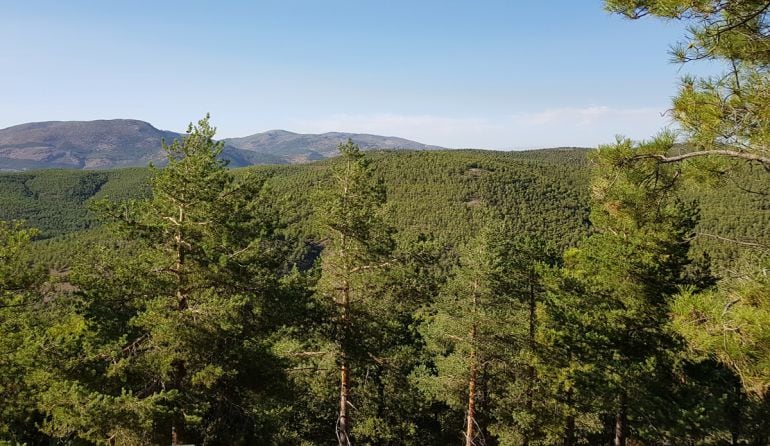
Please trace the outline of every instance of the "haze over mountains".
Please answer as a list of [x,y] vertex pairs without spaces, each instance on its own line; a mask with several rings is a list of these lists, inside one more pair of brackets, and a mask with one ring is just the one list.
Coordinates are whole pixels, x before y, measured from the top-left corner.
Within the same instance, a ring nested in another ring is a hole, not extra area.
[[[97,169],[138,166],[145,166],[150,162],[161,163],[164,158],[161,146],[162,139],[169,143],[175,138],[179,138],[181,133],[157,129],[147,122],[127,119],[88,121],[56,121],[29,123],[0,129],[0,170],[19,170],[49,168]],[[338,144],[350,138],[364,150],[385,149],[432,150],[442,148],[401,138],[373,135],[335,132],[320,134],[300,134],[282,130],[272,130],[244,137],[225,139],[224,158],[230,160],[230,165],[236,167],[257,164],[281,164],[305,162],[322,159],[335,155]]]

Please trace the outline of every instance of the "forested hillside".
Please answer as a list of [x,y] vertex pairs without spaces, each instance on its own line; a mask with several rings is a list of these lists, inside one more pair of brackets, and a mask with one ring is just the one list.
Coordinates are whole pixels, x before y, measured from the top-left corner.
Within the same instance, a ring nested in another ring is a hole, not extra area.
[[94,221],[88,210],[88,200],[109,196],[117,200],[146,196],[149,192],[148,169],[132,169],[101,171],[46,170],[23,173],[0,174],[0,210],[0,219],[7,220],[23,219],[30,225],[41,230],[40,238],[49,238],[93,227]]
[[[420,234],[429,235],[451,245],[463,242],[473,230],[473,213],[489,207],[504,216],[516,231],[549,240],[557,251],[574,245],[590,231],[588,189],[589,166],[588,150],[564,148],[523,152],[459,151],[381,151],[372,153],[370,158],[384,182],[389,200],[384,211],[389,223],[399,230],[399,237],[415,237]],[[47,170],[0,174],[0,220],[23,220],[39,230],[36,255],[60,267],[69,257],[69,250],[99,239],[101,231],[79,232],[99,225],[88,208],[91,201],[106,198],[118,201],[149,196],[149,169],[133,168],[101,171]],[[708,251],[716,270],[723,270],[740,261],[741,255],[762,254],[749,243],[770,244],[770,236],[762,229],[770,226],[770,198],[753,192],[762,188],[761,181],[739,167],[736,171],[708,181],[720,184],[717,189],[693,180],[681,194],[683,200],[697,200],[700,207],[700,220],[694,252]],[[301,244],[314,240],[312,203],[328,180],[336,159],[304,165],[258,166],[234,170],[236,177],[263,176],[274,193],[288,232]]]
[[[567,148],[520,152],[448,151],[397,138],[337,133],[303,135],[280,131],[221,141],[207,114],[180,136],[138,121],[46,122],[0,130],[0,170],[47,166],[89,168],[153,164],[124,170],[42,170],[0,174],[0,446],[292,445],[446,446],[770,446],[770,12],[768,0],[604,0],[605,10],[632,20],[655,18],[681,23],[686,32],[670,52],[677,62],[711,61],[725,72],[718,76],[684,76],[667,114],[675,125],[644,141],[621,137],[592,149]],[[383,41],[365,39],[375,29],[325,4],[308,19],[293,6],[291,22],[330,28],[328,9],[345,20],[342,39],[319,39],[311,83],[299,63],[297,42],[307,50],[304,26],[283,37],[265,19],[258,24],[260,44],[282,40],[281,57],[261,45],[271,64],[256,66],[284,71],[276,102],[257,103],[270,115],[293,105],[292,94],[307,102],[295,122],[313,118],[315,92],[298,86],[334,88],[333,107],[349,107],[351,93],[384,107],[414,95],[437,104],[410,104],[409,115],[341,113],[328,122],[376,128],[394,123],[459,137],[465,132],[492,138],[509,125],[538,134],[573,115],[578,119],[564,135],[594,129],[607,111],[638,124],[647,112],[615,107],[563,108],[493,119],[472,103],[499,112],[512,91],[494,79],[510,76],[510,70],[489,70],[486,63],[513,47],[474,48],[474,32],[499,42],[511,24],[496,5],[485,5],[483,20],[471,13],[431,28],[436,8],[410,8],[410,24],[430,33],[430,45],[406,31],[400,51],[390,51],[391,28]],[[202,41],[190,61],[177,61],[168,85],[160,75],[150,104],[165,115],[210,101],[223,80],[244,100],[252,98],[235,73],[256,74],[236,44],[254,34],[231,33],[171,9],[188,27],[166,27],[186,43]],[[574,1],[544,15],[570,37],[569,25],[592,38],[570,46],[525,28],[534,59],[525,87],[540,101],[565,91],[533,91],[552,82],[538,67],[559,49],[600,47]],[[622,94],[642,96],[655,71],[624,77],[626,64],[600,65],[580,78]],[[15,97],[40,101],[46,114],[60,107],[44,100],[59,85],[30,76],[40,94]],[[131,63],[127,79],[144,79],[117,27],[109,44]],[[382,63],[390,60],[412,67],[397,88],[362,67],[396,78]],[[86,88],[72,88],[87,104],[93,78],[76,69]],[[521,2],[509,11],[528,21],[534,2]],[[187,90],[172,102],[154,98],[177,85]],[[428,105],[464,118],[414,114]],[[445,90],[472,80],[488,91]],[[218,42],[227,42],[227,52],[246,63],[227,64]],[[323,62],[355,55],[336,72]],[[94,84],[101,105],[113,101]],[[122,76],[101,76],[125,89]],[[189,82],[191,72],[204,74],[205,82]],[[24,44],[12,59],[34,53]],[[58,76],[70,70],[55,57]],[[202,24],[227,40],[211,39]],[[152,43],[165,36],[151,29]],[[560,82],[565,70],[550,70]]]
[[594,151],[567,149],[507,153],[476,151],[388,151],[363,153],[352,141],[339,145],[339,158],[306,165],[227,169],[207,118],[167,149],[166,168],[87,172],[54,170],[3,175],[2,208],[0,231],[1,350],[0,369],[0,439],[11,444],[68,441],[74,444],[162,444],[181,440],[204,444],[400,444],[602,444],[626,434],[647,444],[724,444],[727,438],[762,445],[770,432],[761,368],[749,357],[740,357],[753,374],[739,374],[722,358],[689,350],[682,337],[690,325],[675,312],[691,296],[719,298],[717,283],[728,283],[734,270],[764,252],[767,199],[755,190],[761,183],[744,164],[681,183],[681,169],[650,160],[619,170],[614,163],[653,149],[674,154],[673,139],[638,146],[626,141]]

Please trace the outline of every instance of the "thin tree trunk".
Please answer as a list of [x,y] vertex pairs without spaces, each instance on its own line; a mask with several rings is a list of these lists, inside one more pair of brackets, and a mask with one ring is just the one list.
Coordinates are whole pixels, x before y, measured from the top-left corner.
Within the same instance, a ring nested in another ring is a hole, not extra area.
[[[185,262],[184,235],[182,229],[186,217],[185,206],[180,203],[179,208],[176,233],[175,237],[176,247],[176,259],[175,270],[177,285],[177,301],[178,309],[182,311],[188,308],[185,280],[183,269]],[[184,196],[182,195],[179,200],[184,200]]]
[[350,431],[348,410],[349,392],[349,371],[346,365],[344,356],[342,354],[340,370],[340,392],[339,417],[337,431],[338,442],[340,446],[346,446],[350,445],[349,432]]
[[345,271],[345,275],[341,289],[341,301],[339,302],[340,320],[340,325],[339,343],[340,353],[339,357],[340,365],[340,385],[339,416],[337,426],[337,437],[339,446],[348,446],[351,444],[350,437],[350,424],[349,405],[350,391],[350,373],[347,362],[347,339],[350,320],[349,310],[350,304],[350,298],[349,267],[346,257],[347,240],[345,235],[342,235],[340,247],[340,253]]
[[620,396],[620,406],[615,418],[615,427],[614,446],[626,446],[627,436],[627,397],[624,390]]
[[[174,270],[176,277],[176,288],[177,310],[181,312],[188,308],[186,277],[184,272],[185,262],[185,236],[182,228],[186,218],[186,208],[184,204],[184,194],[181,194],[176,227],[175,241],[176,243],[176,260]],[[186,372],[185,362],[182,358],[172,362],[172,364],[175,368],[175,379],[178,383],[181,381]],[[172,445],[179,445],[178,434],[175,426],[172,426]],[[180,420],[183,427],[184,429],[184,420]]]
[[[476,421],[475,418],[475,406],[476,400],[475,396],[476,392],[477,370],[475,345],[471,353],[470,376],[468,387],[468,400],[466,425],[466,431],[465,435],[466,439],[465,446],[474,446],[475,428]],[[472,328],[471,335],[472,341],[475,341],[476,333],[475,323]]]
[[[340,378],[339,389],[339,414],[337,422],[336,431],[339,446],[348,446],[352,444],[350,438],[351,417],[349,412],[350,404],[350,371],[348,367],[347,354],[350,319],[350,278],[352,268],[347,250],[347,236],[344,232],[340,232],[339,254],[343,272],[340,300],[337,302],[339,310],[339,326],[338,338]],[[345,175],[343,189],[343,199],[347,202],[349,183],[349,175]],[[348,159],[345,171],[350,172],[351,163]]]
[[338,442],[340,446],[347,446],[351,444],[349,435],[350,431],[349,403],[350,389],[350,376],[347,364],[346,345],[346,341],[349,319],[349,306],[350,296],[349,283],[345,279],[342,291],[341,313],[342,333],[340,343],[340,390],[339,413],[337,432]]
[[477,284],[474,282],[472,316],[474,320],[471,326],[470,337],[471,348],[470,361],[470,376],[468,384],[468,398],[466,424],[465,441],[465,446],[473,446],[476,433],[476,389],[478,368],[477,363],[477,355],[476,346],[477,328],[475,318],[477,299],[476,292]]

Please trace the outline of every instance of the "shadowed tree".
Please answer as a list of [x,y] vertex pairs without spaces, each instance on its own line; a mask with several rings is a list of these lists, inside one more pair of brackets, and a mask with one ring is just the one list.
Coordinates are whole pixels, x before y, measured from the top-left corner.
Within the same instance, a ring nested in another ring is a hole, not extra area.
[[[770,0],[605,0],[608,11],[634,19],[650,16],[680,21],[689,25],[687,35],[672,50],[674,61],[681,63],[697,60],[717,61],[727,68],[724,75],[706,78],[686,77],[673,101],[672,116],[684,134],[687,144],[683,146],[661,145],[654,149],[627,153],[625,158],[614,160],[617,168],[632,168],[635,163],[650,160],[663,164],[681,164],[685,172],[700,177],[728,178],[735,166],[741,164],[760,168],[742,170],[760,178],[759,185],[767,185],[770,180]],[[764,251],[761,259],[754,263],[738,265],[742,270],[737,279],[728,278],[716,289],[702,295],[691,290],[683,293],[674,307],[678,329],[688,340],[692,350],[717,358],[741,376],[747,390],[754,394],[763,395],[770,386],[770,351],[764,348],[770,332],[762,327],[770,327],[770,304],[766,299],[756,297],[769,294],[768,284],[762,277],[767,267],[768,249],[759,245]],[[767,187],[762,186],[753,193],[767,196]],[[722,241],[729,243],[748,243],[720,237]],[[723,308],[723,313],[715,313],[713,308]]]
[[7,441],[11,444],[23,444],[44,441],[34,425],[42,419],[36,410],[34,389],[27,380],[27,375],[37,367],[34,356],[29,354],[27,339],[47,321],[42,284],[45,277],[43,270],[32,265],[27,259],[27,252],[34,237],[39,233],[35,230],[27,228],[20,222],[8,222],[0,221],[0,435],[0,443]]
[[[654,150],[656,147],[636,147],[629,141],[620,141],[615,145],[601,147],[595,155],[597,167],[592,187],[593,197],[592,220],[598,232],[564,254],[564,266],[547,308],[552,343],[567,354],[564,376],[573,392],[572,401],[583,412],[612,411],[613,445],[626,446],[629,437],[644,435],[645,425],[632,426],[631,420],[642,420],[655,402],[655,394],[664,391],[674,375],[677,339],[668,327],[669,304],[681,286],[687,283],[686,268],[690,261],[688,254],[697,215],[693,207],[680,202],[674,194],[678,170],[647,159],[632,169],[616,169],[613,161],[626,157],[634,151]],[[664,139],[648,145],[668,144]],[[565,444],[576,444],[574,437]]]

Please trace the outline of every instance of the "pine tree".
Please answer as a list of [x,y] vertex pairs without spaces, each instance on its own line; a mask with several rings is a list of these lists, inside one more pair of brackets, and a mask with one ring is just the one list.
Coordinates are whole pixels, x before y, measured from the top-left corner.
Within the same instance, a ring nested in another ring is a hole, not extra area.
[[[687,36],[673,50],[674,60],[681,63],[697,60],[720,61],[726,68],[724,75],[708,78],[686,77],[673,101],[673,117],[685,136],[687,144],[676,149],[671,145],[660,145],[657,150],[632,154],[622,163],[626,165],[649,159],[666,164],[683,164],[697,177],[727,178],[740,164],[762,168],[744,171],[757,178],[760,185],[767,185],[770,168],[770,48],[768,2],[764,0],[699,1],[679,0],[605,0],[609,11],[634,19],[650,16],[681,21],[689,25]],[[745,279],[762,273],[767,260],[762,260],[757,264],[740,266],[745,268],[740,279],[723,283],[719,288],[702,295],[692,292],[685,292],[676,306],[678,327],[694,349],[720,359],[742,377],[749,392],[763,394],[770,386],[770,368],[767,364],[768,354],[760,346],[766,343],[768,332],[754,327],[766,327],[770,322],[770,306],[765,299],[757,299],[752,296],[768,294],[768,288],[763,280]],[[714,307],[724,308],[724,314],[714,314]],[[760,186],[758,194],[766,194],[766,187]],[[721,338],[733,340],[729,342],[719,342]],[[728,244],[737,242],[726,237]],[[742,332],[739,341],[734,335]],[[766,246],[762,257],[767,258]],[[738,298],[730,290],[737,291]]]
[[7,441],[11,444],[23,444],[27,442],[43,441],[35,428],[35,423],[40,420],[40,414],[36,411],[34,390],[27,381],[27,376],[36,366],[34,359],[27,354],[26,338],[39,329],[39,325],[45,318],[42,283],[45,278],[44,272],[27,260],[27,251],[32,240],[39,232],[35,230],[27,228],[20,222],[8,222],[0,221],[0,335],[0,407],[0,443]]
[[215,132],[207,117],[188,129],[188,135],[165,146],[167,166],[153,172],[151,200],[125,203],[103,203],[100,211],[123,238],[116,241],[116,248],[97,252],[92,263],[73,272],[72,281],[79,289],[72,296],[60,298],[61,305],[72,301],[71,319],[77,327],[61,327],[72,331],[66,366],[48,354],[52,372],[45,378],[54,383],[44,394],[41,407],[49,417],[44,430],[56,437],[76,436],[89,441],[122,444],[167,442],[173,437],[184,442],[216,441],[231,444],[251,443],[276,431],[275,421],[282,411],[278,395],[282,387],[281,367],[270,351],[265,313],[270,302],[279,296],[280,250],[273,233],[275,219],[261,194],[262,182],[251,177],[237,182],[219,157],[224,143],[214,141]]
[[[465,445],[483,444],[492,440],[492,430],[505,437],[507,428],[497,421],[495,416],[506,417],[506,422],[511,421],[511,407],[503,407],[500,395],[506,392],[512,369],[516,369],[517,355],[533,345],[535,340],[528,338],[528,322],[536,323],[524,309],[530,303],[524,291],[513,284],[518,278],[513,277],[502,225],[494,223],[485,223],[482,231],[459,249],[459,260],[436,300],[424,309],[420,329],[428,350],[433,356],[433,365],[416,370],[413,377],[428,398],[445,403],[457,413],[464,413],[462,438]],[[520,438],[530,438],[530,425],[524,423],[515,430]],[[519,400],[520,408],[527,410],[526,401]],[[528,375],[532,379],[530,391],[534,389],[534,376]],[[522,334],[519,327],[527,327]]]
[[743,270],[753,272],[737,279],[722,282],[719,287],[704,291],[687,288],[679,296],[672,308],[674,316],[674,327],[687,338],[691,349],[701,356],[713,355],[722,362],[733,368],[741,379],[746,390],[753,395],[765,395],[770,389],[770,292],[770,285],[765,269],[747,268]]
[[460,253],[460,262],[435,303],[428,308],[420,329],[430,351],[434,353],[435,371],[424,370],[415,374],[419,385],[428,396],[448,404],[453,409],[464,412],[464,421],[456,426],[463,426],[463,444],[468,445],[480,444],[487,427],[480,421],[484,415],[480,406],[482,391],[480,383],[484,365],[490,358],[489,341],[497,326],[493,321],[494,307],[500,304],[496,299],[491,281],[495,269],[499,266],[490,249],[490,235],[488,231],[465,245]]
[[[693,207],[677,200],[675,186],[678,172],[650,160],[631,169],[617,169],[615,161],[627,157],[629,153],[655,149],[655,144],[668,144],[664,139],[638,147],[627,141],[600,148],[595,157],[598,166],[592,187],[594,196],[592,219],[598,232],[565,254],[561,277],[547,308],[553,344],[564,351],[565,377],[573,393],[571,398],[583,412],[612,411],[614,445],[625,446],[631,432],[629,420],[642,414],[656,393],[662,391],[673,375],[674,359],[679,343],[667,326],[669,304],[678,291],[678,287],[687,283],[685,272],[690,261],[687,253],[698,214]],[[646,426],[635,426],[635,432],[643,432]]]
[[352,368],[366,360],[367,352],[362,351],[361,328],[365,321],[369,305],[373,304],[370,281],[377,271],[389,265],[393,244],[390,230],[383,221],[379,213],[380,208],[385,201],[385,191],[382,183],[375,178],[368,162],[358,147],[350,141],[339,146],[341,158],[333,173],[334,186],[320,207],[319,213],[322,227],[327,237],[320,260],[321,275],[318,286],[320,296],[327,305],[331,304],[331,326],[335,349],[336,365],[339,373],[338,390],[338,414],[336,424],[336,435],[338,443],[342,446],[351,444],[353,431],[354,389],[357,385],[352,381],[358,371]]
[[551,386],[553,379],[547,363],[552,354],[550,347],[544,343],[541,316],[544,297],[544,275],[555,261],[555,257],[549,245],[533,238],[520,235],[507,226],[496,237],[495,248],[501,260],[501,267],[495,279],[497,292],[507,298],[507,326],[495,335],[501,340],[500,358],[505,357],[504,369],[499,379],[501,383],[494,393],[496,401],[490,401],[495,422],[493,428],[500,444],[516,444],[529,445],[554,443],[560,432],[557,426],[559,406]]
[[767,33],[770,17],[767,13],[768,5],[765,0],[700,1],[680,0],[606,0],[605,5],[609,11],[634,19],[651,16],[682,21],[689,25],[688,32],[683,41],[676,45],[672,52],[675,61],[681,63],[697,60],[709,60],[723,62],[727,70],[722,76],[710,78],[685,77],[678,95],[674,98],[673,116],[687,136],[692,150],[674,155],[667,152],[642,155],[666,163],[675,163],[687,160],[707,158],[740,160],[770,168],[767,146],[770,141],[770,116],[768,112],[770,92],[770,38]]

